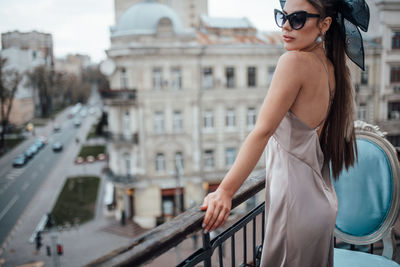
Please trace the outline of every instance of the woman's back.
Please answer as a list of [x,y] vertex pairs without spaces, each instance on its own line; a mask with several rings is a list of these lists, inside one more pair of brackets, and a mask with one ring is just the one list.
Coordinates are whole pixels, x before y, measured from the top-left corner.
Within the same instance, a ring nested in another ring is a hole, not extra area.
[[300,89],[295,101],[290,109],[296,116],[299,119],[305,124],[314,129],[319,126],[318,133],[319,137],[324,124],[324,120],[328,114],[330,106],[330,101],[332,100],[334,93],[335,83],[334,68],[331,62],[323,55],[319,55],[315,52],[290,52],[293,53],[301,53],[301,58],[304,62],[307,78]]

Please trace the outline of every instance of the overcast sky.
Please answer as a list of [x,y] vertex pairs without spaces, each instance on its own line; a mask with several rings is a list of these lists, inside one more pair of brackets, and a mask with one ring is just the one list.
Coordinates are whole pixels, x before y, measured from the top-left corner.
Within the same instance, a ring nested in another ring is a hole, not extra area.
[[[109,46],[109,27],[114,24],[114,0],[0,0],[0,32],[4,32],[17,30],[25,32],[34,30],[53,34],[54,52],[56,57],[62,57],[69,53],[76,53],[87,54],[92,57],[92,61],[98,62],[106,57],[104,52]],[[279,8],[279,0],[209,0],[209,15],[215,17],[247,17],[259,30],[279,30],[275,25],[273,18],[273,8]]]

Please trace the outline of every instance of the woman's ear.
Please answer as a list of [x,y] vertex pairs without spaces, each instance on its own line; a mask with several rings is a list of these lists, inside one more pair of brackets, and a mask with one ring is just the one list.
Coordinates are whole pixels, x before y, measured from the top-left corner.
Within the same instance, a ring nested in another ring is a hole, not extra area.
[[332,22],[332,17],[325,17],[324,19],[320,21],[319,26],[321,32],[326,33],[329,29]]

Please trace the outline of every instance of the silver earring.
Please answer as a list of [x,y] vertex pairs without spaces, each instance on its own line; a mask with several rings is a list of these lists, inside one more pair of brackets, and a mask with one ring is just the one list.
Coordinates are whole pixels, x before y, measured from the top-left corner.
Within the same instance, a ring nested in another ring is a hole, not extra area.
[[322,36],[321,35],[319,36],[318,37],[316,40],[317,43],[319,44],[323,42]]

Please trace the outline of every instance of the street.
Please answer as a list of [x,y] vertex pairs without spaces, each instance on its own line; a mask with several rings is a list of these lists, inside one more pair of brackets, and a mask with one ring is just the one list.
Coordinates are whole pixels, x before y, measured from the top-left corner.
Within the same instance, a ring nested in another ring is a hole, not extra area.
[[[51,146],[56,141],[60,141],[66,148],[72,143],[73,139],[77,132],[71,120],[66,120],[63,124],[62,132],[52,133],[48,136],[48,144],[44,147],[22,168],[12,168],[10,161],[1,163],[0,168],[3,172],[0,177],[0,235],[0,244],[2,244],[16,223],[21,214],[31,201],[33,197],[42,184],[45,179],[60,158],[63,152],[57,153],[52,151]],[[23,148],[27,148],[35,142],[35,136],[23,143]]]
[[[58,229],[55,234],[64,248],[64,254],[59,257],[60,266],[81,266],[129,242],[129,238],[111,232],[120,225],[112,218],[106,218],[103,213],[103,198],[104,186],[106,178],[102,173],[102,168],[107,164],[103,161],[76,165],[74,161],[80,150],[82,144],[96,144],[97,140],[85,141],[89,131],[98,118],[99,114],[92,114],[82,118],[82,125],[76,129],[73,124],[74,119],[67,119],[69,109],[65,109],[54,121],[61,124],[61,131],[53,133],[53,126],[51,121],[47,126],[37,129],[36,136],[30,137],[21,144],[0,159],[0,244],[0,266],[15,266],[35,262],[42,262],[47,266],[53,266],[53,258],[46,256],[46,246],[51,245],[51,233],[42,234],[43,247],[37,252],[34,244],[28,242],[44,214],[51,211],[64,184],[65,180],[69,177],[84,175],[94,175],[101,178],[97,199],[96,211],[94,219],[82,225],[74,225],[68,229]],[[13,158],[24,151],[41,135],[48,136],[48,144],[22,168],[12,168],[12,162]],[[63,142],[64,147],[63,151],[56,153],[52,151],[51,144],[57,141]],[[88,103],[99,103],[95,105],[100,108],[100,97],[95,91]],[[76,137],[82,141],[78,144],[74,141]],[[4,259],[4,265],[1,264]]]

